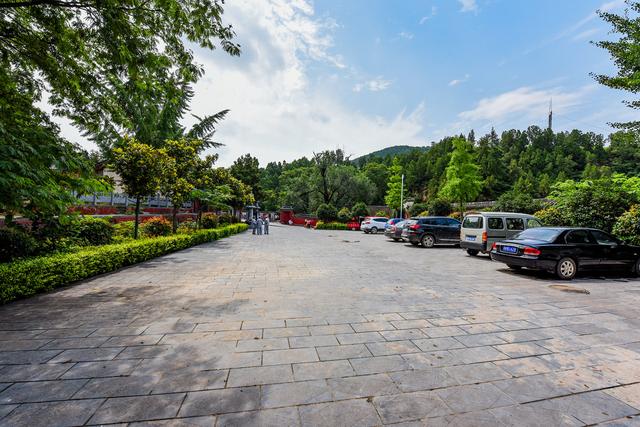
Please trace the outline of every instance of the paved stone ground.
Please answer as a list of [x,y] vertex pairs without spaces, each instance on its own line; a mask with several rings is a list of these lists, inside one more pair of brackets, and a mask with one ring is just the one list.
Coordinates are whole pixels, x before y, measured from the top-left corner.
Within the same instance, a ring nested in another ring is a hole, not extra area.
[[469,425],[640,425],[640,283],[637,279],[584,277],[571,283],[591,294],[567,293],[548,287],[558,282],[540,274],[513,273],[483,257],[472,258],[456,248],[422,249],[361,233],[317,231],[273,225],[271,236],[253,236],[247,233],[177,253],[52,293],[0,307],[0,425],[53,426],[96,424],[229,426],[234,425],[278,426],[301,425],[354,426],[392,425],[412,426]]

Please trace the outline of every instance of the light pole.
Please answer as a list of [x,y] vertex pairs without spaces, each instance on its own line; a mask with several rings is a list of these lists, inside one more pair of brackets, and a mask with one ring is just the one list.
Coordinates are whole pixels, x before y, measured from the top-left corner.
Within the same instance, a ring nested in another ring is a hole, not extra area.
[[403,218],[403,197],[404,179],[404,174],[402,174],[401,179],[401,190],[400,209],[400,218]]

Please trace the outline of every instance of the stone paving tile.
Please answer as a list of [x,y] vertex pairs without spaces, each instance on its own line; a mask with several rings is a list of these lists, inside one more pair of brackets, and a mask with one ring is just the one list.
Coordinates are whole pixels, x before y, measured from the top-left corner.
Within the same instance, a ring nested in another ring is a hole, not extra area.
[[263,366],[273,365],[277,365],[310,362],[319,361],[318,356],[314,348],[301,348],[297,349],[263,351]]
[[0,383],[0,392],[4,390],[13,384],[11,383]]
[[[105,377],[109,377],[129,375],[136,367],[140,361],[138,360],[115,360],[111,361],[89,362],[82,362],[78,363],[66,372],[62,377],[63,379],[84,378]],[[0,378],[2,373],[0,371]]]
[[476,347],[472,348],[456,349],[449,350],[455,360],[460,364],[467,364],[506,359],[508,358],[508,356],[492,347]]
[[118,327],[102,327],[95,330],[91,335],[93,337],[105,337],[124,336],[139,335],[143,333],[148,327],[136,327],[120,326]]
[[456,340],[462,344],[467,347],[477,347],[495,345],[508,343],[504,339],[500,338],[498,334],[494,333],[481,333],[483,334],[464,335],[455,337]]
[[216,426],[221,427],[241,426],[244,427],[291,427],[300,425],[300,421],[298,412],[296,408],[290,408],[270,409],[264,410],[243,412],[231,414],[219,415]]
[[0,381],[3,382],[28,381],[33,381],[52,380],[57,379],[71,368],[74,364],[42,364],[40,365],[13,365],[0,369]]
[[467,412],[488,409],[512,405],[518,403],[489,382],[488,383],[476,384],[464,385],[436,390],[437,395],[456,413]]
[[446,351],[441,351],[425,353],[407,354],[402,355],[403,359],[407,362],[412,369],[428,369],[434,367],[450,366],[456,364],[456,360],[450,352],[445,350]]
[[82,425],[89,420],[89,419],[102,403],[103,399],[97,399],[93,400],[73,400],[56,402],[36,403],[24,404],[15,409],[7,416],[1,420],[3,425],[12,426],[48,427],[53,426],[61,427]]
[[194,332],[208,332],[229,331],[240,330],[242,324],[241,320],[236,322],[228,322],[206,323],[200,323],[195,326]]
[[203,416],[201,417],[175,418],[168,420],[159,420],[135,422],[134,423],[124,424],[117,427],[190,427],[214,427],[217,419],[217,416]]
[[355,332],[352,327],[348,324],[335,324],[337,325],[314,326],[310,326],[309,328],[311,335],[327,335],[346,334],[350,334]]
[[73,349],[90,348],[99,347],[107,341],[107,337],[90,337],[86,338],[65,338],[50,340],[47,344],[42,347],[43,350],[54,349],[64,350],[65,349]]
[[313,381],[302,381],[291,383],[268,385],[262,386],[261,401],[261,408],[273,408],[333,401],[331,390],[325,380],[315,380]]
[[540,374],[554,371],[554,366],[550,363],[539,357],[525,357],[521,358],[506,360],[501,360],[493,362],[495,365],[508,372],[515,377]]
[[358,323],[352,323],[351,326],[355,332],[361,333],[362,332],[367,332],[380,331],[393,330],[397,329],[389,322],[385,321],[370,321],[372,322]]
[[535,343],[514,343],[510,344],[496,345],[493,347],[512,358],[540,355],[549,353],[549,351],[543,347]]
[[112,397],[134,396],[139,395],[147,395],[152,391],[154,386],[160,379],[160,374],[154,375],[134,376],[120,377],[98,378],[92,379],[80,390],[73,397],[79,399],[93,398]]
[[525,320],[514,320],[512,321],[503,321],[495,322],[495,326],[496,325],[507,331],[523,330],[528,329],[534,328],[537,326],[532,323]]
[[260,404],[260,391],[258,387],[246,387],[242,388],[238,388],[192,392],[188,393],[177,416],[182,417],[212,415],[234,412],[248,411],[258,409]]
[[44,350],[40,351],[12,351],[10,352],[0,351],[0,366],[4,365],[42,363],[46,362],[62,352],[62,350]]
[[369,321],[392,321],[405,320],[397,313],[378,313],[374,314],[367,314],[363,316]]
[[384,356],[364,358],[350,359],[351,364],[358,375],[363,375],[397,371],[409,369],[408,363],[399,355],[392,355],[390,356]]
[[295,318],[293,319],[286,319],[285,322],[287,327],[310,326],[315,326],[326,325],[327,323],[324,319],[304,318]]
[[271,338],[267,339],[261,339],[239,340],[237,344],[236,351],[242,352],[259,351],[264,350],[268,350],[289,349],[289,343],[287,338]]
[[175,417],[185,397],[185,393],[176,393],[172,394],[167,394],[150,396],[120,397],[107,399],[91,418],[89,422],[93,424],[99,424],[118,423],[149,420]]
[[0,405],[0,420],[9,414],[16,408],[19,406],[17,405]]
[[339,342],[343,345],[364,343],[385,341],[384,337],[378,332],[365,332],[362,333],[339,334],[336,336]]
[[241,330],[237,331],[233,330],[229,331],[215,331],[215,338],[222,340],[232,341],[243,340],[247,340],[258,339],[262,338],[262,328],[257,330]]
[[334,400],[340,400],[367,397],[391,394],[396,394],[399,390],[388,374],[374,374],[372,375],[363,375],[359,376],[333,379],[328,379],[327,382],[332,391]]
[[[118,354],[114,359],[146,359],[155,358],[161,356],[170,350],[170,346],[158,345],[152,346],[143,346],[127,347]],[[106,348],[102,350],[107,350]]]
[[428,337],[421,330],[417,329],[404,329],[406,330],[380,331],[380,334],[388,341],[396,341],[405,340],[420,339]]
[[158,334],[152,335],[123,336],[111,337],[100,346],[103,347],[117,347],[140,346],[145,346],[158,344],[164,335]]
[[614,427],[636,427],[640,426],[640,416],[636,415],[637,416],[629,416],[622,418],[602,423],[598,424],[599,426]]
[[216,389],[225,387],[228,374],[228,370],[215,370],[211,371],[182,372],[174,373],[169,373],[165,374],[153,385],[152,394],[156,394],[176,392],[193,391]]
[[460,325],[459,328],[469,334],[490,333],[497,332],[501,332],[505,330],[501,327],[491,323],[477,323],[479,324],[464,325]]
[[293,369],[294,377],[296,381],[300,381],[316,379],[335,378],[350,376],[354,375],[355,373],[348,360],[337,360],[335,361],[328,361],[294,364]]
[[410,341],[406,340],[404,341],[381,342],[371,343],[367,343],[366,346],[374,356],[381,356],[397,354],[409,353],[413,353],[420,352],[420,348]]
[[439,338],[419,339],[413,340],[413,343],[419,347],[424,352],[444,350],[462,348],[465,346],[463,344],[454,338],[448,337]]
[[373,355],[371,353],[364,344],[356,344],[354,345],[343,345],[337,346],[317,347],[316,350],[320,359],[324,361],[329,360],[347,359],[365,357],[369,357]]
[[367,427],[380,425],[380,420],[376,411],[372,404],[363,399],[336,402],[322,403],[304,406],[298,408],[302,426],[352,427]]
[[480,363],[467,365],[460,365],[445,367],[444,370],[460,384],[470,384],[493,381],[511,378],[511,374],[505,371],[491,362]]
[[275,366],[270,366],[247,368],[239,368],[230,370],[227,382],[227,387],[238,387],[256,385],[281,383],[293,381],[293,375],[291,365],[277,365]]
[[0,404],[10,404],[30,402],[41,402],[59,400],[65,400],[70,398],[89,380],[59,380],[55,381],[44,381],[17,383],[0,393]]
[[2,341],[1,343],[3,351],[17,351],[32,350],[36,350],[42,347],[51,341],[51,339],[31,339],[29,340],[18,340]]
[[432,326],[427,320],[419,319],[414,320],[398,320],[389,322],[396,328],[399,329],[414,329],[427,328]]
[[518,403],[522,403],[562,396],[572,393],[568,387],[561,384],[550,374],[541,374],[530,376],[503,380],[494,382],[493,384]]
[[213,360],[209,360],[209,369],[228,369],[233,368],[256,367],[261,365],[262,359],[262,352],[247,352],[245,353],[231,353],[219,355]]
[[149,326],[143,333],[145,335],[152,335],[161,334],[159,335],[174,333],[189,333],[193,331],[196,325],[195,323],[185,322],[172,322],[168,323],[163,322],[159,323],[154,323]]
[[494,416],[494,425],[516,426],[523,427],[554,426],[564,426],[571,427],[584,425],[578,419],[568,414],[553,409],[549,409],[527,405],[519,405],[517,406],[511,406],[492,409],[488,411]]
[[441,327],[437,327],[427,328],[422,331],[429,337],[432,338],[448,337],[451,336],[466,335],[467,333],[458,326],[445,326]]
[[458,326],[467,325],[470,323],[462,317],[455,317],[453,318],[440,318],[430,319],[430,323],[437,327],[452,326]]
[[113,360],[119,353],[123,351],[123,348],[117,347],[112,348],[102,348],[80,349],[65,350],[57,356],[47,362],[50,363],[63,363],[76,362],[99,361]]
[[241,329],[246,330],[261,329],[268,328],[283,328],[286,326],[284,320],[246,320],[242,322]]
[[637,414],[638,410],[607,394],[601,391],[584,393],[536,402],[530,405],[535,409],[550,409],[571,415],[586,424],[594,424],[627,416]]
[[339,343],[334,335],[319,335],[317,336],[308,336],[310,337],[303,336],[293,337],[289,338],[289,346],[292,348],[317,347],[326,346],[337,346]]
[[265,339],[269,338],[292,337],[299,337],[311,335],[307,327],[289,327],[287,328],[279,328],[263,329],[263,336]]
[[404,392],[422,391],[459,385],[458,381],[443,368],[432,368],[432,369],[392,372],[387,375],[394,381],[400,390]]
[[383,423],[395,423],[405,421],[417,420],[422,418],[442,416],[451,413],[451,409],[442,400],[435,392],[427,391],[421,391],[417,392],[385,396],[374,397],[373,401],[382,419]]
[[603,391],[604,392],[633,407],[640,411],[640,383],[631,385],[612,388]]

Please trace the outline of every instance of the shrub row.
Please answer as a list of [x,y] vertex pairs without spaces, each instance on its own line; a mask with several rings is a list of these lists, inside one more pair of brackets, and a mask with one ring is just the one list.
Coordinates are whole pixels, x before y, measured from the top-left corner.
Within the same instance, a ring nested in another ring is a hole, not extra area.
[[348,226],[344,223],[334,222],[330,222],[326,223],[319,220],[316,224],[315,229],[320,230],[349,230]]
[[216,229],[202,230],[189,234],[178,234],[165,237],[142,239],[135,241],[87,248],[76,252],[38,257],[0,265],[0,303],[4,303],[43,292],[100,274],[109,273],[122,267],[145,261],[159,256],[232,235],[246,230],[248,225],[239,223]]

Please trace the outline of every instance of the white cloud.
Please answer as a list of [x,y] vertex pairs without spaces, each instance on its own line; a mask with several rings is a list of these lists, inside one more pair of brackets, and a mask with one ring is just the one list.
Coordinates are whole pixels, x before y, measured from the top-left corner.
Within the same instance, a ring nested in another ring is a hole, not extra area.
[[550,100],[553,99],[554,110],[567,112],[580,105],[587,94],[594,89],[594,85],[587,85],[573,92],[563,91],[559,88],[549,89],[535,89],[531,87],[522,87],[488,98],[481,99],[473,109],[459,113],[459,117],[466,121],[484,121],[499,122],[521,118],[533,119],[546,116]]
[[[197,60],[205,66],[205,77],[196,85],[192,109],[194,114],[205,115],[228,107],[232,111],[220,125],[215,139],[227,145],[219,149],[221,165],[228,165],[240,155],[247,153],[257,156],[262,165],[269,161],[289,160],[310,154],[314,151],[344,147],[351,154],[363,154],[390,144],[422,145],[424,106],[420,105],[413,110],[401,111],[386,118],[369,115],[348,106],[335,94],[331,93],[330,78],[344,79],[345,61],[334,53],[332,35],[335,24],[315,17],[310,3],[300,0],[294,2],[254,0],[238,0],[225,7],[225,20],[233,24],[244,53],[238,58],[231,58],[220,52],[196,51]],[[380,91],[388,88],[392,82],[380,76],[363,82],[356,90]],[[327,66],[334,71],[316,74],[316,70]]]
[[383,79],[382,76],[379,76],[374,79],[354,85],[353,90],[355,92],[360,92],[365,89],[372,92],[376,92],[386,90],[390,86],[392,82],[388,80]]
[[403,31],[398,34],[401,38],[403,38],[409,40],[413,39],[414,37],[414,35],[412,33],[404,31]]
[[466,75],[463,78],[459,79],[455,79],[449,82],[448,86],[455,86],[465,82],[469,80],[470,76],[470,74],[464,74]]
[[593,36],[599,32],[599,29],[595,28],[593,28],[581,32],[572,37],[573,42],[574,41],[581,41],[589,38]]
[[423,24],[430,19],[434,17],[437,13],[437,8],[436,6],[432,6],[430,14],[424,16],[420,19],[419,24],[421,25]]
[[476,2],[476,0],[458,0],[462,7],[460,11],[463,12],[473,12],[478,10],[478,6]]

